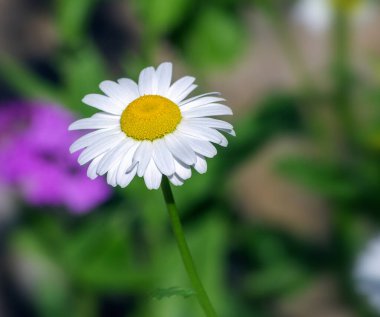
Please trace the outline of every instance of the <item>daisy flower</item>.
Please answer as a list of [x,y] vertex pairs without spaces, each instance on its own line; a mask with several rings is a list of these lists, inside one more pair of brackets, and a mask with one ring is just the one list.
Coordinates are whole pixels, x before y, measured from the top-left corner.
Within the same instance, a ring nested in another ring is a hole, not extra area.
[[371,240],[360,256],[356,264],[354,272],[354,277],[357,287],[358,291],[365,296],[366,296],[370,304],[380,313],[380,246],[380,236],[372,240]]
[[207,169],[206,158],[212,158],[218,152],[212,143],[227,147],[227,139],[221,132],[235,135],[232,124],[209,116],[232,115],[231,109],[222,103],[226,101],[214,92],[187,98],[192,91],[198,86],[194,84],[195,78],[188,76],[183,77],[171,84],[172,76],[172,64],[167,62],[159,65],[157,69],[148,67],[141,71],[137,84],[131,79],[123,78],[116,81],[103,81],[99,86],[105,95],[91,94],[85,96],[82,102],[101,111],[89,118],[79,120],[70,125],[69,130],[95,130],[78,139],[70,148],[71,153],[84,149],[77,160],[82,165],[89,162],[88,175],[91,179],[107,174],[107,182],[113,186],[126,187],[136,175],[143,178],[148,189],[159,189],[163,175],[167,176],[171,183],[178,186],[191,177],[192,167],[199,173],[205,173]]

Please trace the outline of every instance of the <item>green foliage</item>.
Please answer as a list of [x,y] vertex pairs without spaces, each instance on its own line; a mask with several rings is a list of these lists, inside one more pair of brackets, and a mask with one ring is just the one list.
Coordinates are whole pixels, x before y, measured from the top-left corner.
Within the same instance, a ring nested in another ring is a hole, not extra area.
[[288,296],[300,290],[306,285],[310,278],[308,273],[304,271],[303,267],[291,262],[290,263],[282,262],[278,263],[275,263],[265,268],[254,273],[245,280],[245,291],[255,298],[268,298],[286,294]]
[[194,25],[186,34],[183,38],[183,45],[185,54],[191,63],[201,69],[205,70],[229,64],[239,56],[244,48],[246,37],[246,32],[241,22],[229,13],[219,9],[210,7],[201,10],[194,21]]
[[133,4],[137,11],[143,25],[144,30],[148,36],[147,40],[151,40],[157,36],[163,35],[169,32],[179,24],[184,18],[193,5],[193,0],[134,0]]
[[[352,264],[363,243],[379,229],[380,184],[379,151],[380,114],[379,63],[374,61],[375,82],[370,84],[356,77],[356,88],[361,94],[359,103],[345,86],[337,81],[328,94],[319,86],[307,91],[293,85],[285,91],[272,90],[233,119],[237,135],[226,149],[218,149],[219,157],[208,161],[208,172],[202,176],[196,173],[182,187],[173,189],[183,219],[185,231],[201,277],[221,317],[269,317],[282,315],[271,308],[284,298],[299,293],[317,281],[319,276],[328,273],[341,288],[345,305],[359,316],[371,316],[357,301],[352,286],[347,287]],[[60,210],[29,210],[21,214],[10,229],[9,252],[24,261],[33,274],[31,299],[39,316],[54,316],[95,317],[108,298],[119,297],[123,303],[127,303],[126,314],[131,317],[154,316],[172,316],[191,317],[201,315],[171,232],[160,191],[147,191],[142,179],[137,179],[127,189],[116,189],[114,199],[106,206],[86,216],[73,217]],[[136,79],[140,70],[148,64],[171,56],[186,67],[196,69],[201,81],[208,81],[211,73],[233,65],[242,56],[250,38],[245,23],[244,11],[260,9],[276,31],[287,36],[276,40],[286,54],[297,50],[287,33],[285,12],[295,2],[271,0],[242,1],[134,0],[128,3],[132,36],[138,44],[126,43],[127,49],[119,54],[123,63],[103,54],[97,45],[101,42],[94,34],[89,34],[88,26],[100,2],[96,0],[55,0],[53,8],[56,28],[60,42],[58,51],[50,56],[57,79],[54,84],[29,66],[28,62],[4,55],[0,57],[0,79],[23,98],[49,100],[59,103],[84,116],[90,115],[96,111],[80,102],[86,93],[96,93],[101,80],[129,77]],[[321,156],[282,157],[273,167],[277,174],[314,192],[329,206],[328,228],[331,232],[322,243],[298,237],[286,228],[274,228],[256,213],[248,220],[243,216],[241,202],[231,195],[232,180],[241,165],[253,159],[275,138],[284,134],[305,137]],[[327,123],[319,115],[321,100],[334,119]],[[360,102],[360,114],[370,116],[362,123],[351,110],[355,108]],[[344,73],[349,73],[347,60],[334,57]],[[323,130],[325,143],[321,147],[319,135],[313,135],[315,126]],[[110,44],[103,34],[102,46]],[[117,32],[105,36],[119,38]],[[327,147],[332,153],[323,153]],[[329,124],[335,125],[331,133]],[[185,285],[177,288],[169,285]],[[333,80],[343,80],[337,76]]]
[[161,300],[165,298],[169,298],[173,296],[180,296],[184,298],[188,298],[195,295],[194,291],[190,289],[186,289],[178,287],[171,287],[169,288],[160,288],[152,292],[151,295],[154,299]]
[[86,29],[89,18],[91,15],[92,11],[99,0],[54,0],[55,4],[56,22],[60,37],[63,42],[71,47],[75,47],[81,44],[86,41]]
[[0,77],[4,80],[10,85],[14,87],[19,93],[29,98],[40,99],[44,99],[49,100],[55,102],[62,102],[62,96],[60,91],[46,80],[40,77],[29,70],[23,65],[18,61],[10,57],[5,55],[0,55]]
[[352,180],[344,169],[332,163],[325,162],[304,158],[294,157],[282,160],[278,165],[278,170],[285,175],[325,195],[330,198],[350,200],[356,196],[357,188]]
[[65,55],[61,56],[58,63],[62,76],[63,84],[63,88],[65,91],[65,105],[75,111],[79,111],[84,115],[88,115],[92,114],[97,110],[81,103],[82,97],[89,93],[97,91],[99,83],[107,78],[107,74],[103,60],[97,51],[90,45],[88,45],[79,50],[74,54],[69,56]]

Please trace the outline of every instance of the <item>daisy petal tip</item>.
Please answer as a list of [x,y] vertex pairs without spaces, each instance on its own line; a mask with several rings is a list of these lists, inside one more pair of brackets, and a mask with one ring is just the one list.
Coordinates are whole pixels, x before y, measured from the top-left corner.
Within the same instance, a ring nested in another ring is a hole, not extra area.
[[199,174],[205,174],[207,171],[207,167],[203,169],[200,168],[196,169]]
[[137,172],[137,176],[139,177],[143,177],[144,175],[144,173],[145,171],[141,169],[140,168]]
[[79,165],[83,166],[84,165],[88,162],[86,161],[85,161],[79,157],[78,160]]
[[106,80],[102,81],[99,85],[99,87],[102,91],[104,89],[101,89],[108,85],[111,84],[115,83],[114,82],[110,80]]
[[93,175],[87,175],[91,180],[95,180],[98,176],[97,174]]
[[72,131],[77,129],[75,129],[75,124],[76,122],[73,123],[68,126],[68,131]]
[[227,140],[223,140],[218,144],[223,147],[227,147],[228,145],[228,141]]
[[75,149],[77,148],[73,146],[75,145],[71,145],[69,149],[69,153],[71,154],[75,153],[78,149]]
[[91,97],[90,98],[91,94],[88,94],[84,96],[81,100],[82,103],[87,104],[88,104],[88,101]]
[[172,68],[173,65],[172,62],[168,61],[165,61],[161,63],[158,67],[163,67],[170,68],[168,67]]

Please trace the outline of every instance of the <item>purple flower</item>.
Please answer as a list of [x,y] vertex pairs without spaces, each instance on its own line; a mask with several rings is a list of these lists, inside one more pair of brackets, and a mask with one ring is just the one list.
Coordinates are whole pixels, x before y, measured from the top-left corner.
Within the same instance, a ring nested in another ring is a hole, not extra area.
[[104,179],[97,179],[92,181],[87,177],[85,169],[80,168],[76,162],[78,155],[70,155],[69,150],[70,145],[82,134],[67,133],[67,127],[73,120],[73,115],[66,110],[55,105],[39,102],[21,102],[17,101],[4,104],[0,104],[0,181],[16,187],[27,202],[34,205],[58,206],[63,205],[73,212],[80,213],[88,211],[107,200],[111,193]]

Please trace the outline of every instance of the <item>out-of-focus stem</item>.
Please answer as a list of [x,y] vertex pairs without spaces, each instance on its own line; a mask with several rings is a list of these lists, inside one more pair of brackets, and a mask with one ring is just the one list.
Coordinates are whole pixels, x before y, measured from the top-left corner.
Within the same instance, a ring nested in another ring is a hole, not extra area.
[[165,176],[162,181],[162,189],[170,218],[172,227],[177,243],[183,262],[189,278],[196,293],[197,298],[204,312],[207,317],[218,317],[207,294],[198,274],[188,246],[185,237],[182,227],[178,212],[171,189],[168,179]]
[[334,100],[336,112],[339,120],[342,126],[342,131],[346,136],[350,136],[353,128],[353,119],[350,107],[351,89],[350,50],[350,34],[348,14],[345,10],[336,10],[335,15],[332,41],[334,54],[332,58],[332,67],[334,82]]
[[282,47],[287,58],[292,68],[296,74],[300,86],[306,94],[310,93],[314,85],[311,77],[307,69],[304,59],[294,38],[290,31],[289,27],[282,15],[279,7],[279,3],[275,1],[269,1],[267,4],[266,13],[273,26],[277,36],[277,38]]

